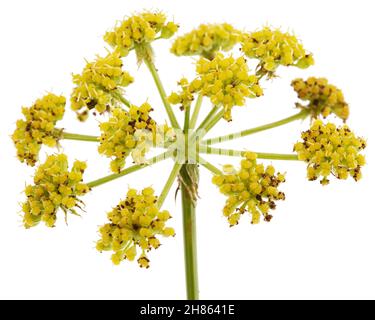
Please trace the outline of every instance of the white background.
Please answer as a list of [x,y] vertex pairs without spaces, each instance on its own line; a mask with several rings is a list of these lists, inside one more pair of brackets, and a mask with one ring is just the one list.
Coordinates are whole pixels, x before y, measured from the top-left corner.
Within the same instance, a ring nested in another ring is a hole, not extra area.
[[[26,182],[31,182],[33,170],[18,162],[9,136],[14,129],[16,119],[21,117],[21,105],[29,105],[47,91],[68,95],[72,87],[71,72],[80,72],[84,65],[84,58],[91,59],[98,53],[103,54],[105,44],[101,37],[118,19],[144,8],[162,9],[181,25],[180,35],[203,22],[229,22],[242,29],[253,30],[267,24],[295,32],[307,48],[315,54],[316,65],[309,70],[281,69],[279,79],[267,84],[265,97],[248,103],[247,108],[237,108],[229,125],[224,122],[212,132],[212,136],[273,121],[293,114],[296,97],[288,83],[296,77],[323,76],[342,89],[351,107],[350,126],[357,134],[368,138],[367,161],[362,182],[335,181],[325,188],[317,182],[308,182],[305,177],[305,164],[294,162],[273,162],[279,171],[287,171],[287,182],[283,187],[288,199],[278,206],[274,219],[270,224],[250,225],[246,216],[236,228],[230,228],[220,212],[225,200],[210,182],[210,174],[202,169],[198,222],[200,289],[201,299],[324,299],[375,298],[375,218],[373,194],[374,164],[374,50],[373,32],[375,27],[371,0],[343,1],[192,1],[113,1],[26,1],[0,1],[1,64],[0,85],[1,96],[0,139],[1,178],[0,257],[0,298],[43,299],[185,299],[184,272],[180,204],[170,195],[164,206],[173,213],[177,237],[163,240],[163,246],[151,254],[151,270],[140,270],[136,263],[124,263],[119,267],[112,266],[109,255],[97,253],[94,249],[98,226],[106,222],[106,213],[123,198],[129,185],[139,188],[151,185],[160,191],[168,175],[172,162],[166,162],[99,188],[85,198],[87,213],[81,218],[71,217],[67,227],[60,218],[57,228],[48,229],[41,225],[31,230],[23,230],[18,204],[23,200],[22,191]],[[294,124],[240,140],[230,145],[234,148],[268,152],[290,152],[301,131],[308,127],[308,122]],[[190,58],[177,58],[169,54],[170,41],[160,41],[155,45],[157,65],[168,92],[176,88],[176,81],[182,76],[192,76],[194,59]],[[126,67],[137,79],[127,92],[132,101],[137,104],[149,100],[157,111],[155,117],[161,122],[167,120],[151,78],[143,65],[138,71],[132,54],[126,61]],[[109,160],[96,154],[96,145],[77,142],[63,142],[64,151],[73,159],[88,160],[87,181],[109,174]],[[65,119],[60,125],[72,132],[97,134],[97,119],[81,125],[68,108]],[[236,159],[212,158],[214,164],[237,163]],[[42,157],[53,150],[43,149]],[[207,103],[203,111],[210,110]]]

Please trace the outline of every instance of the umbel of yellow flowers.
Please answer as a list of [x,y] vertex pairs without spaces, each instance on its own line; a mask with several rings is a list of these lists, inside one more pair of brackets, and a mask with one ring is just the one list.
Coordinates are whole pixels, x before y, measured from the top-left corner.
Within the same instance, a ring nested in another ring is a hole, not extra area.
[[[105,34],[104,39],[111,48],[105,56],[97,56],[94,61],[87,61],[81,73],[72,75],[74,87],[70,96],[70,106],[81,122],[93,116],[107,117],[99,122],[100,136],[91,136],[69,133],[55,125],[65,114],[66,98],[49,93],[29,107],[21,109],[25,119],[18,120],[12,138],[16,148],[18,159],[30,166],[38,164],[33,183],[25,188],[26,200],[22,203],[23,223],[27,229],[42,223],[49,227],[55,227],[59,209],[66,215],[77,214],[84,204],[80,198],[93,188],[151,165],[145,158],[151,147],[162,147],[166,149],[164,153],[153,158],[155,163],[169,157],[176,163],[159,198],[150,186],[140,191],[130,189],[123,200],[107,214],[109,221],[99,229],[100,237],[96,247],[100,251],[112,251],[112,262],[117,265],[126,260],[137,260],[140,267],[149,268],[149,252],[160,247],[160,237],[174,237],[174,229],[166,225],[172,215],[161,207],[176,178],[190,201],[190,213],[195,204],[197,184],[197,164],[179,163],[178,151],[197,138],[197,161],[213,173],[212,181],[226,198],[223,214],[231,227],[237,225],[244,214],[249,212],[252,224],[257,224],[262,220],[269,222],[278,201],[285,199],[285,195],[279,188],[285,181],[284,173],[276,172],[274,166],[261,164],[260,159],[286,160],[299,160],[307,163],[307,177],[310,181],[320,179],[321,185],[327,185],[331,177],[346,179],[351,176],[357,181],[361,178],[361,170],[366,161],[362,153],[367,142],[353,133],[347,125],[339,126],[319,119],[335,116],[345,122],[349,115],[349,104],[345,101],[342,91],[323,78],[294,79],[291,84],[300,99],[295,106],[302,110],[296,115],[262,126],[206,140],[197,133],[202,128],[208,131],[222,119],[230,121],[235,106],[244,106],[249,98],[256,98],[263,95],[263,81],[274,78],[279,67],[295,67],[303,69],[315,64],[313,57],[293,34],[266,27],[254,32],[243,32],[226,23],[218,24],[203,24],[175,39],[170,50],[175,56],[195,56],[195,75],[192,79],[182,78],[178,83],[180,89],[167,95],[155,66],[151,42],[170,38],[178,31],[178,25],[161,13],[146,11],[126,18]],[[200,153],[222,154],[223,149],[213,148],[209,144],[234,139],[308,117],[314,120],[310,128],[301,134],[301,140],[294,145],[294,154],[259,153],[231,150],[231,155],[242,156],[240,166],[225,165],[222,170],[202,160]],[[88,183],[82,180],[87,164],[76,160],[70,170],[67,156],[63,154],[49,155],[44,163],[39,164],[39,156],[42,146],[59,147],[62,139],[97,142],[99,153],[111,159],[110,167],[113,174]],[[124,96],[125,88],[135,81],[124,68],[124,61],[133,49],[140,63],[144,63],[150,70],[172,126],[158,124],[151,115],[153,109],[148,102],[135,106]],[[182,126],[177,122],[172,105],[176,105],[185,113],[184,132],[178,131]],[[197,120],[204,100],[210,103],[210,112],[198,127]],[[184,232],[193,238],[192,224],[186,223]],[[257,67],[251,68],[247,60],[254,60]],[[130,155],[135,165],[128,166],[127,159]],[[190,271],[197,264],[190,257]],[[181,132],[184,141],[176,141]],[[185,161],[191,161],[189,154]]]
[[196,29],[177,38],[172,45],[171,52],[178,56],[188,56],[199,55],[209,59],[214,58],[217,52],[231,50],[242,38],[242,33],[231,25],[227,23],[223,23],[221,24],[202,24]]
[[114,106],[118,105],[116,98],[116,94],[121,93],[124,88],[133,82],[132,76],[128,73],[122,70],[123,62],[117,53],[112,53],[103,58],[99,57],[93,62],[88,62],[82,73],[73,76],[73,81],[76,86],[73,91],[71,97],[71,108],[77,113],[79,120],[84,121],[88,118],[90,110],[95,110],[101,114],[109,110]]
[[288,33],[284,33],[279,30],[273,30],[268,27],[266,27],[261,30],[244,35],[242,42],[242,50],[247,57],[259,60],[258,69],[258,75],[263,77],[265,74],[269,77],[273,77],[277,68],[280,66],[293,66],[304,69],[314,64],[314,60],[312,54],[306,52],[303,46],[294,35]]
[[124,168],[127,157],[131,155],[135,163],[141,164],[146,162],[145,156],[151,147],[163,146],[165,142],[174,140],[174,130],[166,125],[159,126],[151,117],[150,114],[153,109],[147,102],[138,107],[133,104],[128,111],[121,108],[114,108],[109,119],[109,120],[100,124],[101,135],[99,139],[100,143],[98,149],[99,153],[104,155],[112,159],[110,165],[112,172],[119,173]]
[[278,190],[279,185],[285,181],[284,175],[280,173],[275,174],[275,168],[271,165],[266,167],[262,164],[258,164],[256,160],[257,154],[250,152],[246,152],[241,163],[240,171],[231,166],[225,166],[223,174],[214,176],[212,182],[219,187],[220,192],[228,197],[223,212],[228,219],[230,226],[236,225],[243,214],[247,211],[252,215],[252,224],[258,224],[262,215],[265,221],[269,222],[273,218],[269,211],[275,209],[276,205],[275,201],[280,200],[285,200],[285,194]]
[[67,156],[63,154],[55,155],[49,156],[44,164],[40,165],[35,174],[34,179],[34,184],[26,186],[25,193],[28,199],[22,206],[22,210],[24,214],[23,221],[26,228],[34,227],[42,221],[49,227],[53,227],[56,221],[58,209],[62,209],[67,218],[68,211],[73,214],[78,215],[76,208],[80,209],[83,203],[78,197],[84,195],[89,191],[89,187],[81,181],[86,167],[86,163],[79,161],[75,161],[70,172]]
[[113,31],[107,32],[103,39],[113,47],[115,51],[124,57],[128,55],[130,50],[134,49],[137,46],[148,44],[160,37],[161,38],[167,39],[173,36],[178,29],[178,25],[171,21],[167,21],[166,15],[161,12],[146,12],[132,16],[117,24]]
[[125,165],[126,158],[135,148],[138,142],[134,134],[135,134],[136,130],[148,130],[152,133],[156,133],[156,122],[151,118],[149,114],[152,109],[148,103],[145,103],[139,107],[132,105],[129,110],[129,111],[119,108],[114,109],[112,115],[108,121],[100,124],[100,128],[102,133],[100,139],[99,153],[106,155],[107,157],[111,157],[115,158],[111,162],[111,170],[114,172],[119,172]]
[[325,118],[333,113],[340,118],[345,121],[349,118],[349,106],[345,101],[342,91],[336,87],[328,83],[328,80],[324,78],[320,78],[310,77],[305,81],[299,78],[292,81],[292,85],[298,96],[301,100],[309,102],[307,106],[297,103],[297,107],[304,109],[309,109],[315,119],[319,115],[321,115]]
[[321,184],[325,185],[329,183],[328,177],[332,175],[339,179],[346,179],[351,175],[357,182],[361,177],[361,168],[365,163],[365,157],[360,153],[366,146],[366,141],[362,138],[356,137],[347,126],[339,127],[332,123],[325,124],[320,120],[316,120],[308,131],[303,132],[301,136],[304,142],[298,142],[294,145],[294,149],[298,154],[298,158],[308,163],[308,179],[312,181],[317,179],[321,176]]
[[258,78],[255,74],[251,74],[245,59],[243,57],[235,58],[232,56],[226,57],[219,52],[214,59],[210,60],[203,58],[197,61],[196,71],[198,76],[188,85],[185,80],[179,81],[183,91],[179,93],[172,93],[168,100],[173,104],[181,104],[182,110],[194,100],[190,97],[195,93],[199,93],[204,96],[209,97],[213,105],[218,106],[223,106],[225,110],[223,117],[228,121],[231,120],[231,111],[234,106],[244,106],[246,98],[254,98],[263,95],[263,91],[258,82]]
[[101,227],[99,231],[102,238],[97,243],[97,250],[102,251],[113,251],[112,260],[114,264],[118,265],[122,261],[126,259],[132,261],[137,257],[137,247],[141,250],[138,260],[140,267],[149,268],[149,260],[146,254],[149,250],[159,248],[160,242],[157,236],[159,235],[167,237],[175,235],[174,229],[166,226],[165,224],[171,217],[168,211],[160,211],[156,204],[157,198],[154,194],[153,188],[149,187],[139,192],[134,189],[130,189],[127,194],[126,199],[120,202],[112,211],[108,213],[108,218],[110,222]]
[[52,94],[48,94],[42,98],[37,100],[30,108],[25,107],[21,110],[25,118],[18,120],[16,125],[17,127],[12,136],[15,145],[17,150],[17,156],[21,162],[24,162],[33,167],[38,160],[38,157],[42,144],[52,147],[56,146],[60,136],[59,132],[55,128],[56,123],[63,118],[65,111],[65,107],[66,101],[65,97]]

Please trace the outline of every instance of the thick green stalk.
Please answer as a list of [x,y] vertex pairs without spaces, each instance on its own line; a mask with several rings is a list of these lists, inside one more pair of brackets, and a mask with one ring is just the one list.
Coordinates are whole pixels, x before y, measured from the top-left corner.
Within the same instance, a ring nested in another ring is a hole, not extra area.
[[[217,155],[230,156],[243,157],[247,151],[232,150],[230,149],[213,148],[205,145],[201,145],[199,148],[199,152],[205,154],[213,154]],[[283,154],[271,153],[267,153],[253,152],[256,153],[258,158],[260,159],[279,160],[293,160],[298,161],[298,155],[296,154]]]
[[99,137],[95,136],[87,135],[76,134],[64,132],[62,132],[62,136],[61,134],[62,139],[71,140],[82,141],[95,142],[99,142]]
[[[189,190],[189,186],[184,183],[180,183],[181,191],[183,218],[184,247],[185,265],[186,284],[187,300],[199,300],[198,274],[197,253],[196,228],[196,212],[195,203],[192,197],[191,190]],[[180,173],[180,179],[183,181],[191,181],[191,177],[187,168],[188,164],[182,166]]]
[[257,127],[245,130],[230,134],[221,136],[214,138],[208,139],[203,141],[204,144],[214,144],[231,140],[239,138],[263,131],[278,127],[286,124],[300,119],[304,119],[309,115],[309,111],[304,110],[294,115],[278,121],[267,124]]
[[104,184],[122,177],[134,172],[138,171],[144,168],[161,161],[166,159],[172,156],[174,150],[170,150],[148,160],[146,164],[134,165],[130,167],[125,169],[119,173],[115,174],[112,174],[94,181],[87,183],[88,187],[93,188]]
[[194,109],[193,113],[190,120],[190,129],[194,129],[196,125],[197,121],[200,111],[202,105],[203,97],[201,94],[199,94]]
[[176,128],[180,128],[180,127],[177,120],[172,108],[169,102],[164,88],[155,66],[151,58],[145,58],[144,61],[150,72],[154,80],[161,98],[167,113],[172,126],[172,127]]
[[159,209],[160,208],[161,208],[171,188],[177,177],[182,166],[183,165],[178,162],[175,162],[174,166],[163,189],[158,199],[157,205]]

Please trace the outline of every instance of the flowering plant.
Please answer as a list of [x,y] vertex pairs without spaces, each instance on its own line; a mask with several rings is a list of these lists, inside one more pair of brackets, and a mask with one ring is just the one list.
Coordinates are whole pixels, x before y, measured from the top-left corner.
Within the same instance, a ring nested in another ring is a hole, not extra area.
[[[325,119],[334,116],[345,123],[349,116],[349,108],[342,91],[323,78],[295,79],[291,84],[300,99],[296,103],[297,113],[289,117],[254,128],[207,139],[206,134],[221,121],[232,121],[232,111],[263,95],[263,83],[276,77],[278,69],[282,67],[309,68],[314,62],[313,57],[293,34],[266,27],[254,32],[243,32],[228,24],[204,24],[173,41],[171,52],[178,56],[196,56],[196,76],[192,79],[181,78],[178,82],[178,89],[167,94],[156,68],[152,42],[173,37],[180,27],[160,12],[145,12],[129,17],[117,24],[113,30],[105,34],[104,39],[110,46],[108,54],[87,63],[81,74],[73,75],[74,88],[70,96],[70,106],[82,123],[93,117],[101,117],[98,137],[68,132],[57,125],[65,114],[66,98],[50,93],[38,100],[31,106],[22,108],[24,119],[19,120],[12,136],[19,160],[30,166],[37,166],[33,183],[25,187],[25,200],[22,206],[23,223],[26,228],[33,228],[42,222],[48,227],[54,227],[60,208],[67,220],[70,214],[78,216],[84,205],[81,197],[103,184],[125,176],[166,159],[173,159],[174,165],[163,189],[158,196],[152,187],[146,185],[143,190],[129,189],[123,200],[107,213],[108,220],[100,229],[96,249],[101,252],[112,252],[111,261],[117,265],[126,260],[137,260],[140,267],[150,268],[149,252],[160,247],[162,237],[174,237],[175,231],[169,225],[172,216],[162,205],[177,179],[182,199],[187,298],[199,299],[195,210],[198,197],[199,175],[200,165],[213,175],[212,182],[226,198],[223,214],[233,228],[247,212],[252,224],[271,221],[278,201],[286,199],[281,185],[286,181],[286,174],[277,172],[272,165],[264,165],[261,160],[286,160],[307,162],[307,180],[320,180],[321,185],[327,185],[332,177],[343,180],[351,177],[357,181],[361,178],[361,168],[366,162],[362,152],[366,146],[366,141],[352,132],[347,125],[337,126]],[[294,143],[293,153],[281,154],[214,148],[214,144],[239,138],[307,118],[311,119],[310,128],[301,133],[301,140]],[[40,163],[39,154],[43,145],[53,148],[58,147],[62,139],[78,140],[98,143],[98,153],[110,158],[111,175],[89,182],[84,181],[85,162],[75,161],[70,170],[68,157],[61,153],[48,156],[44,163]],[[157,123],[152,117],[153,107],[147,101],[136,107],[126,95],[126,87],[134,83],[134,79],[124,68],[127,56],[136,53],[139,64],[145,64],[153,77],[169,120],[169,125]],[[233,156],[241,159],[239,166],[226,165],[219,168],[204,159],[205,154]],[[205,101],[209,110],[203,121],[198,124],[198,118]],[[163,148],[164,152],[150,159],[146,154],[153,148]],[[184,122],[180,125],[175,114],[177,107],[184,113]],[[250,67],[249,60],[257,61],[256,68]],[[134,164],[127,165],[130,156]]]

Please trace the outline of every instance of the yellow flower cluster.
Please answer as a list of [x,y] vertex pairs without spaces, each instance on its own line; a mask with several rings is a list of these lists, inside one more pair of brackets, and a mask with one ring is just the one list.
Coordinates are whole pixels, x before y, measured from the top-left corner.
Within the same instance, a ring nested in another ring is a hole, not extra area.
[[285,194],[278,190],[279,185],[286,180],[284,175],[280,173],[275,174],[274,166],[270,165],[265,168],[263,164],[258,164],[256,160],[257,156],[255,153],[247,152],[244,158],[241,162],[241,167],[238,172],[233,166],[229,165],[225,166],[223,174],[214,176],[212,182],[220,188],[220,192],[228,197],[223,212],[228,221],[231,226],[237,225],[242,215],[247,211],[252,215],[252,224],[258,224],[262,215],[267,222],[271,221],[272,217],[269,213],[270,209],[276,209],[275,201],[285,199]]
[[183,90],[179,93],[172,93],[169,99],[172,104],[177,104],[181,103],[182,107],[191,102],[192,94],[199,92],[204,96],[209,97],[215,106],[223,106],[225,111],[224,117],[227,121],[231,121],[231,111],[233,106],[243,106],[245,103],[245,98],[254,98],[263,95],[263,91],[258,83],[258,79],[255,75],[251,75],[247,64],[245,58],[241,57],[236,59],[232,56],[226,57],[219,52],[213,60],[209,60],[203,57],[197,62],[196,71],[199,76],[188,85],[185,80],[181,81]]
[[221,24],[202,24],[196,29],[176,39],[172,45],[171,52],[178,56],[185,56],[200,55],[209,59],[213,59],[217,51],[227,51],[232,49],[241,39],[242,33],[234,28],[233,26],[227,23]]
[[113,251],[112,261],[115,265],[119,265],[125,259],[132,261],[137,257],[137,246],[142,252],[138,259],[139,266],[143,268],[149,268],[149,260],[146,253],[152,249],[157,249],[160,245],[160,240],[155,236],[160,235],[167,237],[174,236],[175,232],[173,229],[165,226],[166,223],[171,217],[168,211],[160,211],[156,205],[157,198],[154,194],[154,190],[150,187],[138,192],[134,189],[130,189],[125,200],[120,202],[118,206],[108,213],[108,218],[110,222],[101,227],[99,230],[101,238],[97,243],[96,247],[98,251]]
[[305,109],[309,109],[311,112],[313,117],[316,118],[321,114],[325,118],[332,113],[336,114],[337,116],[345,121],[349,115],[349,105],[345,101],[342,91],[336,87],[328,83],[327,79],[311,77],[305,81],[302,79],[295,79],[291,84],[301,100],[310,102],[307,106],[297,104],[298,107]]
[[298,142],[294,145],[294,149],[298,154],[298,159],[308,163],[307,176],[310,181],[316,180],[321,175],[321,184],[325,185],[329,183],[328,176],[333,175],[339,179],[347,179],[350,174],[357,182],[361,177],[361,168],[365,163],[365,157],[359,152],[366,147],[366,143],[364,139],[355,136],[353,132],[345,125],[342,127],[337,127],[331,123],[325,124],[320,120],[316,120],[308,131],[303,132],[301,136],[304,142]]
[[106,33],[103,39],[117,51],[123,57],[128,55],[129,51],[138,45],[142,45],[147,44],[159,38],[167,39],[173,36],[178,30],[178,25],[171,21],[167,21],[166,16],[160,12],[145,12],[138,15],[134,15],[123,21],[111,31]]
[[[109,120],[100,124],[101,135],[100,140],[100,144],[98,148],[99,153],[115,159],[111,160],[111,170],[114,172],[120,172],[123,167],[124,167],[126,159],[129,155],[137,146],[138,141],[134,133],[138,130],[146,130],[155,133],[156,129],[156,122],[151,118],[149,114],[152,110],[152,108],[147,102],[138,107],[133,105],[128,111],[120,108],[115,108]],[[144,156],[145,151],[142,147],[140,156]]]
[[34,177],[34,185],[28,185],[25,190],[27,201],[23,204],[22,209],[24,214],[23,219],[24,227],[29,228],[34,227],[42,221],[49,227],[54,227],[57,217],[57,212],[60,207],[63,210],[67,219],[68,212],[78,215],[74,208],[81,208],[82,201],[77,198],[89,192],[89,188],[86,184],[82,183],[82,177],[86,167],[86,163],[78,161],[74,163],[71,171],[69,171],[69,166],[67,156],[63,154],[48,156],[45,163],[41,165],[37,170]]
[[116,94],[121,93],[121,89],[127,86],[133,82],[131,75],[122,69],[123,63],[119,55],[115,53],[111,53],[105,57],[99,57],[93,62],[88,62],[83,71],[82,74],[73,75],[73,81],[76,86],[73,91],[71,97],[71,108],[78,113],[78,117],[81,121],[85,121],[89,115],[89,111],[94,109],[101,114],[110,110],[112,105],[116,105]]
[[272,77],[279,65],[287,66],[295,66],[304,69],[314,64],[314,60],[312,54],[306,52],[303,46],[294,35],[288,33],[284,33],[279,30],[273,30],[267,26],[261,30],[243,36],[242,50],[247,57],[252,58],[259,59],[258,72],[260,76],[266,75]]
[[48,94],[40,99],[39,99],[29,108],[24,107],[22,110],[25,120],[22,119],[17,121],[15,130],[12,136],[13,141],[17,150],[17,155],[20,161],[25,162],[30,166],[34,166],[38,159],[38,157],[42,144],[52,147],[56,146],[59,139],[60,132],[55,129],[56,122],[63,118],[65,110],[66,99],[62,96],[57,96],[53,94]]

